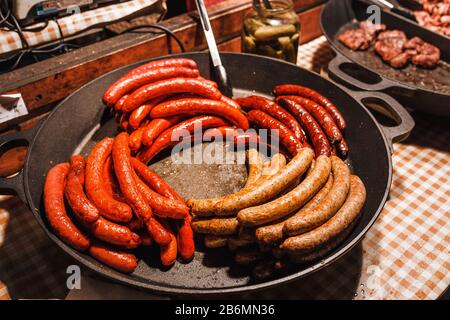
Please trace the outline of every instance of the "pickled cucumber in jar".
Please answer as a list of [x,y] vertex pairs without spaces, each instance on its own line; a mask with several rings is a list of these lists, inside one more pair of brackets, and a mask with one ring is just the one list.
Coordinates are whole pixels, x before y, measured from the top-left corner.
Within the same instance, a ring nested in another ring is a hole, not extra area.
[[271,57],[285,60],[296,64],[299,40],[300,24],[297,15],[293,9],[292,1],[288,0],[274,0],[270,2],[271,8],[265,7],[263,1],[260,2],[256,1],[252,11],[245,17],[242,32],[242,52],[253,53]]

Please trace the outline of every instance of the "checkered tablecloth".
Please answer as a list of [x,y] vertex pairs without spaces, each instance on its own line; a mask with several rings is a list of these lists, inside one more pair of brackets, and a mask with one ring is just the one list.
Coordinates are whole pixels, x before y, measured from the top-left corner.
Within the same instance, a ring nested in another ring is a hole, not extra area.
[[[70,13],[75,12],[75,14],[57,19],[62,32],[62,36],[66,38],[90,28],[95,27],[102,26],[109,23],[123,19],[150,7],[163,2],[165,6],[165,1],[157,0],[135,0],[78,13],[76,6],[68,9]],[[32,47],[41,44],[52,42],[61,38],[61,33],[55,21],[49,21],[47,27],[38,32],[24,32],[24,36],[28,44]],[[21,49],[22,47],[22,42],[18,33],[11,31],[4,31],[0,30],[0,53],[4,53]],[[33,25],[28,28],[33,28]]]
[[[361,243],[336,262],[310,276],[276,288],[243,296],[239,298],[297,299],[301,298],[316,299],[437,299],[450,284],[450,119],[421,114],[413,114],[416,124],[414,131],[406,141],[394,145],[393,163],[394,167],[393,180],[390,196],[379,218]],[[51,243],[37,224],[28,209],[14,197],[0,203],[0,230],[0,242],[4,242],[0,250],[0,280],[8,289],[0,284],[0,298],[64,298],[67,293],[66,284],[66,267],[74,262]],[[331,51],[323,37],[300,46],[298,63],[304,67],[318,71],[331,57]],[[114,285],[118,297],[127,297],[129,293],[121,295],[119,287]]]

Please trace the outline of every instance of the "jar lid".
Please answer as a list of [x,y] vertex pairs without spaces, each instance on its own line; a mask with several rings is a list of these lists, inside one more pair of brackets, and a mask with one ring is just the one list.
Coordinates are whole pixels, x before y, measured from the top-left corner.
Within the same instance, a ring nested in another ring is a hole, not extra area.
[[[278,14],[287,12],[292,10],[293,8],[293,4],[292,0],[254,0],[253,2],[253,6],[255,10],[256,10],[260,13],[265,15],[269,14]],[[271,8],[266,7],[264,3],[269,2],[271,6]]]

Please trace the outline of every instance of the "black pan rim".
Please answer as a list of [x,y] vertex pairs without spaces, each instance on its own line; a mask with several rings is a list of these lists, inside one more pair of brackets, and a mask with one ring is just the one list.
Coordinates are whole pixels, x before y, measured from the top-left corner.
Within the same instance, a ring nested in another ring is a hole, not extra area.
[[[341,55],[345,57],[353,63],[366,70],[378,75],[381,79],[387,79],[394,84],[390,87],[394,87],[398,84],[411,90],[420,90],[434,95],[438,95],[444,97],[450,97],[450,94],[446,94],[438,91],[434,91],[430,89],[414,86],[410,84],[405,83],[394,78],[386,76],[380,73],[374,69],[366,66],[352,59],[336,45],[334,40],[328,33],[324,27],[324,19],[323,17],[326,10],[330,10],[329,8],[332,2],[341,0],[329,0],[325,5],[320,15],[320,25],[322,33],[326,37],[327,41],[331,46],[334,52]],[[394,16],[398,19],[403,20],[409,23],[413,23],[411,21],[401,16],[388,12],[382,12],[385,14],[389,14]],[[426,30],[430,32],[432,31]]]
[[[340,258],[360,242],[379,216],[383,208],[388,197],[392,181],[392,160],[388,141],[382,129],[374,117],[363,104],[352,97],[349,91],[330,80],[324,79],[320,75],[291,63],[268,57],[264,57],[254,54],[232,53],[228,52],[222,54],[231,55],[248,56],[254,58],[268,60],[276,63],[287,64],[294,67],[299,68],[308,73],[312,73],[319,78],[332,84],[339,90],[350,96],[357,104],[365,110],[376,127],[383,140],[388,162],[388,178],[386,188],[381,201],[375,213],[369,222],[358,235],[354,238],[344,247],[332,255],[327,257],[300,271],[293,274],[272,280],[254,284],[235,287],[228,287],[220,289],[192,289],[141,282],[139,280],[130,278],[131,276],[116,271],[104,265],[98,266],[82,256],[80,252],[68,246],[61,240],[45,225],[40,212],[33,202],[29,186],[28,176],[30,156],[33,150],[34,144],[41,130],[57,110],[57,108],[76,93],[97,80],[121,69],[141,64],[149,61],[181,56],[185,57],[187,56],[204,55],[209,54],[206,52],[192,52],[188,53],[171,54],[148,59],[115,69],[87,83],[75,91],[59,103],[55,108],[40,124],[30,144],[23,172],[23,179],[27,203],[36,219],[48,237],[59,246],[62,250],[80,263],[98,274],[123,284],[130,285],[137,288],[148,290],[158,294],[167,295],[192,296],[190,297],[233,294],[240,293],[247,293],[253,291],[257,291],[296,280],[319,270],[329,265]],[[114,271],[109,273],[104,272],[105,268],[109,271]]]

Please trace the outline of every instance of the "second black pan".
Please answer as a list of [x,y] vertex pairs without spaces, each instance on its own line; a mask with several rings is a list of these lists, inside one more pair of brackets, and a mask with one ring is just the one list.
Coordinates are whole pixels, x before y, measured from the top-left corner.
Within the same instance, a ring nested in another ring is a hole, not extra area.
[[380,91],[391,95],[403,105],[417,110],[438,115],[450,116],[450,47],[447,39],[414,23],[403,17],[380,9],[380,22],[386,24],[387,29],[398,29],[404,31],[409,38],[418,36],[441,49],[441,61],[437,68],[429,70],[413,66],[409,66],[403,69],[397,70],[384,63],[372,50],[362,51],[352,51],[339,42],[338,37],[343,31],[356,26],[356,22],[366,20],[375,13],[369,9],[369,1],[355,0],[331,0],[325,6],[321,14],[321,29],[337,55],[328,65],[330,76],[337,81],[343,83],[349,87],[369,91]]
[[[333,262],[358,243],[377,218],[388,196],[392,177],[391,146],[392,142],[406,137],[412,129],[414,123],[410,116],[395,100],[381,93],[357,93],[347,91],[314,73],[278,60],[252,55],[226,53],[221,55],[225,67],[233,80],[235,96],[254,94],[270,95],[272,89],[275,85],[285,83],[296,83],[308,86],[330,97],[341,110],[348,124],[346,135],[350,151],[350,163],[355,173],[361,177],[367,188],[368,197],[359,222],[346,239],[319,262],[304,266],[268,281],[256,282],[249,277],[249,270],[233,265],[231,256],[224,250],[198,251],[190,264],[176,263],[169,271],[161,267],[157,250],[139,252],[140,261],[136,270],[130,275],[120,273],[69,247],[56,237],[48,225],[42,209],[42,192],[46,174],[51,167],[58,163],[67,161],[74,152],[88,153],[92,145],[104,137],[116,134],[116,124],[107,114],[101,100],[102,93],[113,81],[138,64],[116,70],[91,82],[64,100],[40,126],[35,134],[28,132],[0,138],[0,152],[13,144],[29,143],[29,149],[24,169],[13,178],[0,178],[0,191],[16,192],[29,206],[35,218],[54,242],[81,264],[105,276],[125,284],[164,294],[199,296],[239,293],[266,288],[294,280],[311,273]],[[167,168],[159,171],[176,190],[187,196],[199,189],[206,193],[219,183],[198,173],[198,167],[187,166]],[[388,128],[380,126],[366,108],[361,104],[363,100],[369,102],[375,100],[384,100],[390,112],[394,114],[400,125]],[[207,52],[181,55],[194,59],[205,77],[209,76],[209,60]],[[222,172],[220,184],[226,185],[242,178],[240,168],[226,174]],[[177,174],[184,175],[185,179],[175,179]],[[163,165],[164,159],[155,166]]]

